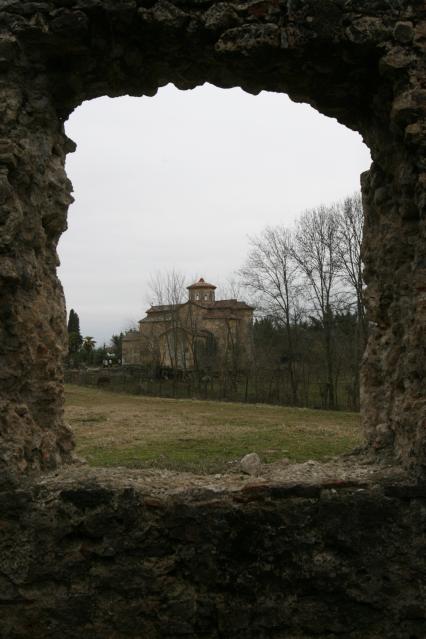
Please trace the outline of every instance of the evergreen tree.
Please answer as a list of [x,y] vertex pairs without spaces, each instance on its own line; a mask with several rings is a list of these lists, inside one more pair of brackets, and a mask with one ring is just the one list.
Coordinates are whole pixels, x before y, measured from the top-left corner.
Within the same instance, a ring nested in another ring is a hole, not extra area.
[[68,325],[69,347],[69,354],[78,352],[83,342],[83,339],[81,335],[80,328],[79,317],[77,313],[72,308],[69,314]]
[[113,334],[110,341],[111,349],[114,354],[118,360],[121,360],[122,356],[122,344],[123,334],[121,331],[119,335],[117,335]]
[[73,310],[75,309],[71,309],[69,314],[68,325],[68,333],[76,332],[76,333],[80,334],[80,327],[79,318],[78,314]]

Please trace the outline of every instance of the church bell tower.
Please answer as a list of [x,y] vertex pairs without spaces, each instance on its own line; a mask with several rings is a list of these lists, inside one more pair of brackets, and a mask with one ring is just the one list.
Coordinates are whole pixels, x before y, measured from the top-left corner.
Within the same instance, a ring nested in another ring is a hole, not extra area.
[[189,294],[189,301],[196,302],[201,304],[206,303],[214,303],[215,299],[215,292],[216,286],[206,282],[202,277],[198,281],[187,287]]

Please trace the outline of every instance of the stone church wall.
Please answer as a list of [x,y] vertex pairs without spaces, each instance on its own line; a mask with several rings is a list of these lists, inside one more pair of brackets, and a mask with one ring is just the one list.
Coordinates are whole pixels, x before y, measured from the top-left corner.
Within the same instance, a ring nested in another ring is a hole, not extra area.
[[[210,317],[211,309],[190,303],[182,306],[175,314],[172,321],[160,321],[160,317],[154,321],[146,320],[139,323],[139,331],[127,333],[123,341],[123,364],[130,364],[172,366],[170,355],[174,339],[181,335],[188,340],[188,368],[193,368],[194,364],[191,351],[197,335],[201,336],[210,333],[215,343],[215,356],[213,366],[218,370],[222,368],[236,365],[240,369],[246,369],[250,367],[252,359],[252,310],[238,309],[231,312],[232,318],[220,317]],[[170,336],[165,335],[169,330]]]
[[140,363],[141,355],[141,349],[140,338],[139,333],[133,332],[127,334],[124,339],[122,345],[122,361],[123,365],[138,364]]

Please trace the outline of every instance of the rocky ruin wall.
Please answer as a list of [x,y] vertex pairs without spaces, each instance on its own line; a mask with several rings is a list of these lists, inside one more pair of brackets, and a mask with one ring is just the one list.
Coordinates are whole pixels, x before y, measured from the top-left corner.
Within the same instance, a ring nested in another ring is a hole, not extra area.
[[371,331],[363,368],[362,410],[368,448],[371,453],[389,455],[422,476],[426,467],[425,404],[425,219],[426,9],[424,0],[252,0],[243,3],[202,0],[53,0],[42,2],[3,0],[0,4],[0,488],[0,633],[5,639],[143,638],[332,639],[423,639],[425,635],[425,487],[272,487],[222,494],[209,490],[171,495],[150,495],[130,483],[122,487],[113,474],[105,484],[94,477],[79,482],[57,477],[26,484],[24,478],[72,461],[73,435],[63,422],[62,359],[66,348],[65,311],[62,289],[56,275],[58,239],[65,228],[72,187],[64,171],[65,156],[76,148],[64,133],[64,120],[84,100],[104,95],[152,95],[169,81],[186,90],[208,81],[220,87],[240,87],[253,93],[268,90],[284,92],[361,133],[372,152],[373,167],[361,178],[366,224],[364,243],[365,279]]
[[425,78],[426,10],[424,1],[376,0],[252,0],[243,3],[188,0],[65,0],[38,2],[3,0],[0,5],[0,298],[0,481],[7,475],[30,475],[71,461],[73,438],[63,421],[62,365],[66,344],[64,297],[56,273],[56,245],[65,227],[72,188],[64,169],[66,154],[76,147],[64,134],[64,121],[82,101],[104,95],[152,95],[169,81],[186,90],[208,81],[220,87],[240,87],[254,94],[262,90],[284,92],[361,133],[372,152],[373,167],[361,178],[366,219],[364,246],[366,294],[371,330],[363,366],[361,407],[368,449],[376,455],[389,455],[421,475],[426,470],[425,401],[424,393],[426,304],[425,235],[425,130],[426,98]]
[[4,639],[107,639],[177,639],[338,639],[423,639],[426,635],[426,614],[424,588],[426,573],[426,550],[424,532],[426,521],[426,489],[418,486],[348,484],[247,486],[242,490],[227,492],[210,489],[188,489],[177,494],[153,493],[136,487],[132,480],[112,486],[93,479],[83,481],[52,478],[33,487],[0,495],[0,636]]

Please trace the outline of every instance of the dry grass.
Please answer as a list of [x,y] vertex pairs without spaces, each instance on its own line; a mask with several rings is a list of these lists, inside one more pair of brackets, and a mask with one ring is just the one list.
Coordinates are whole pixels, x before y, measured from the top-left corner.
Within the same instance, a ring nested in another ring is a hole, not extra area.
[[92,466],[152,467],[201,472],[223,472],[230,469],[235,461],[250,452],[256,451],[266,464],[284,457],[297,461],[309,459],[323,460],[331,456],[349,451],[361,441],[359,414],[344,412],[335,412],[249,404],[170,399],[134,396],[69,385],[66,388],[66,418],[76,434],[78,454],[86,458]]

